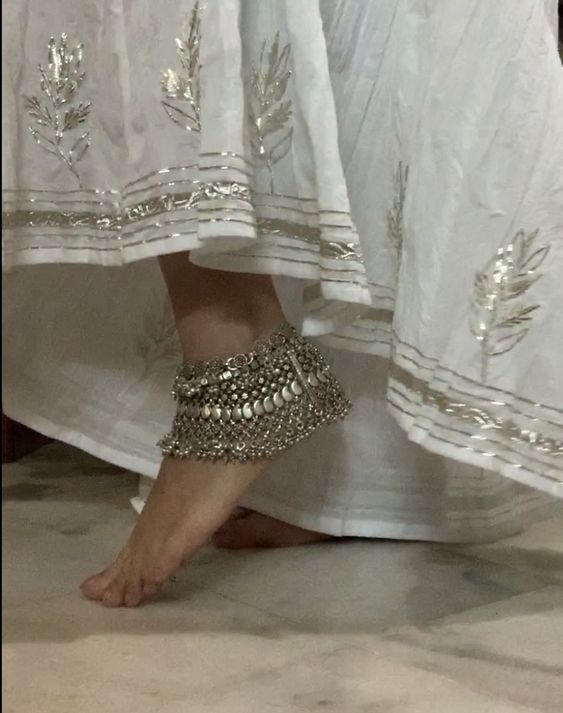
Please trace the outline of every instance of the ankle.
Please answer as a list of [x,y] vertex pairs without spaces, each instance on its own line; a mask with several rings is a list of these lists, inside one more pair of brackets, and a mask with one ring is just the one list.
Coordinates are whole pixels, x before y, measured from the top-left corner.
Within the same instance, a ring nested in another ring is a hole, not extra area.
[[198,315],[196,319],[186,319],[179,327],[183,356],[186,361],[207,360],[215,358],[225,359],[236,354],[250,351],[257,340],[266,337],[279,327],[285,320],[281,310],[258,310],[246,319],[238,316],[221,316],[216,313],[204,315]]

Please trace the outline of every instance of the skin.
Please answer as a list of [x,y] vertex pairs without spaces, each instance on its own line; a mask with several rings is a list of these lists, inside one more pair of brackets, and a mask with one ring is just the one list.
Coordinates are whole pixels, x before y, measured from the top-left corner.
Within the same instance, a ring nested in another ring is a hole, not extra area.
[[[107,607],[135,607],[154,597],[179,568],[227,521],[245,491],[266,469],[268,460],[239,465],[184,459],[165,458],[142,513],[122,550],[107,568],[85,580],[80,587],[84,596]],[[162,257],[160,263],[171,301],[183,355],[185,361],[225,358],[251,349],[255,341],[271,333],[285,320],[270,277],[209,270],[192,265],[186,252]],[[231,522],[218,534],[218,544],[233,547],[238,539],[242,546],[258,546],[266,543],[297,544],[323,537],[265,517],[263,521],[250,519],[241,529],[240,522],[233,532]],[[261,524],[265,533],[260,534]]]

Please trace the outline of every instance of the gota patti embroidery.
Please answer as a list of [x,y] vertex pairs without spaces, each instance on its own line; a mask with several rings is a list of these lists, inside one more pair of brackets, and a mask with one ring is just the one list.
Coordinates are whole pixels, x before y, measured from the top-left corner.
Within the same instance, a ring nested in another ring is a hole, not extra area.
[[[274,180],[274,166],[283,160],[290,151],[293,138],[293,127],[290,123],[293,116],[292,101],[288,96],[289,83],[292,75],[291,65],[291,48],[289,43],[282,46],[279,31],[269,45],[267,40],[262,45],[257,63],[252,65],[250,75],[246,82],[248,93],[251,145],[253,157],[257,164],[266,168],[270,178],[270,193],[274,202],[277,197]],[[322,220],[318,228],[304,229],[308,240],[318,246],[320,256],[330,260],[363,262],[358,243],[350,241],[323,240],[323,229],[350,232],[354,230],[349,214],[342,214],[332,211],[324,211],[321,216]],[[304,231],[300,230],[295,237],[302,238]],[[335,220],[341,221],[336,225]]]
[[252,67],[248,81],[249,95],[249,117],[251,129],[251,145],[254,158],[268,170],[270,177],[270,192],[274,194],[273,166],[283,159],[290,150],[294,128],[288,125],[292,115],[292,101],[286,97],[291,71],[289,67],[290,59],[290,44],[280,47],[280,37],[278,32],[267,51],[267,41],[263,43],[258,63]]
[[74,103],[85,77],[85,72],[81,71],[83,52],[83,43],[69,48],[67,35],[63,33],[58,41],[51,37],[48,46],[48,63],[46,68],[39,64],[40,86],[44,96],[44,103],[36,96],[24,96],[25,108],[33,123],[28,126],[34,139],[43,150],[61,160],[76,179],[80,187],[82,187],[77,165],[90,146],[90,134],[88,130],[76,137],[76,130],[86,122],[91,110],[91,102],[80,102]]
[[[505,419],[495,413],[495,408],[505,406],[500,400],[492,401],[488,404],[482,399],[479,406],[470,404],[468,393],[464,399],[460,393],[455,399],[436,388],[431,387],[427,382],[414,376],[411,372],[394,362],[391,369],[391,377],[424,404],[435,408],[449,418],[482,430],[488,437],[483,436],[481,440],[494,442],[496,434],[509,441],[523,445],[540,453],[559,457],[563,456],[563,441],[549,436],[538,431],[522,428],[512,419]],[[390,401],[393,403],[393,394]]]
[[[420,353],[413,353],[413,347],[397,339],[390,369],[387,400],[392,412],[407,431],[416,434],[415,440],[432,448],[433,441],[443,455],[451,455],[444,447],[453,448],[465,461],[464,452],[482,458],[480,465],[488,468],[487,461],[493,459],[499,463],[504,473],[529,484],[541,481],[557,491],[563,484],[563,449],[561,411],[538,403],[534,403],[491,387],[486,387],[444,367]],[[476,462],[470,457],[467,462]]]
[[169,69],[163,70],[161,84],[165,97],[162,101],[162,105],[169,118],[175,123],[190,132],[199,133],[201,129],[200,106],[200,55],[201,25],[199,2],[196,2],[183,31],[183,38],[176,38],[176,49],[180,65],[178,70]]
[[[181,181],[167,180],[168,192],[131,202],[130,198],[135,191],[128,189],[121,194],[114,192],[93,192],[85,201],[77,195],[67,199],[55,194],[56,200],[35,192],[26,200],[23,195],[18,197],[18,203],[27,202],[27,206],[5,211],[3,215],[3,226],[5,230],[56,228],[73,231],[73,235],[86,235],[93,230],[103,239],[122,240],[122,247],[128,244],[124,239],[128,237],[129,229],[139,232],[148,228],[144,221],[153,218],[155,227],[172,224],[174,214],[197,209],[199,215],[177,218],[178,224],[197,219],[201,222],[214,220],[214,213],[224,214],[224,220],[228,222],[230,208],[218,206],[211,208],[203,203],[208,200],[227,203],[232,199],[250,202],[260,201],[260,214],[254,219],[260,232],[267,235],[280,235],[297,244],[303,243],[310,249],[319,251],[320,227],[306,223],[320,215],[314,203],[307,211],[303,207],[304,199],[252,193],[246,185],[230,181],[194,182],[191,190],[186,190],[185,185],[189,178]],[[355,245],[324,240],[320,247],[320,253],[325,257],[343,260],[356,259]],[[294,219],[273,217],[280,210],[295,213]],[[183,191],[171,192],[176,183],[184,184]],[[138,191],[152,193],[154,186],[149,186]],[[249,222],[253,221],[254,211],[248,208]],[[45,207],[53,201],[53,208]],[[236,212],[245,212],[239,207]],[[170,170],[174,173],[181,169]]]
[[[134,181],[122,190],[83,190],[76,166],[90,145],[90,132],[84,132],[71,143],[72,133],[90,114],[91,102],[71,105],[86,75],[81,69],[83,44],[69,48],[66,35],[49,43],[49,64],[46,70],[40,67],[42,88],[49,100],[44,106],[37,97],[25,97],[26,106],[35,123],[30,129],[36,141],[47,151],[59,157],[75,176],[81,189],[73,195],[54,191],[5,191],[4,229],[19,231],[18,241],[34,239],[45,243],[45,249],[73,249],[71,245],[53,244],[56,235],[45,230],[65,229],[65,240],[95,240],[87,249],[122,253],[124,247],[167,238],[165,230],[183,225],[183,235],[192,221],[246,223],[245,215],[231,216],[231,199],[242,201],[237,212],[249,212],[249,226],[254,225],[268,242],[282,238],[285,249],[310,252],[335,263],[325,269],[336,270],[338,263],[363,262],[358,244],[350,240],[335,240],[324,236],[337,230],[345,234],[354,230],[349,215],[331,211],[319,211],[315,201],[274,193],[273,167],[288,154],[293,139],[292,102],[287,96],[291,76],[289,44],[282,46],[278,32],[270,43],[264,41],[257,63],[253,64],[247,81],[252,152],[254,160],[268,170],[270,177],[270,194],[258,194],[248,186],[254,168],[244,157],[229,153],[201,156],[201,165],[175,167],[154,172],[153,176],[169,174],[172,180],[138,188],[144,179]],[[200,133],[200,70],[201,6],[197,1],[176,44],[180,67],[176,70],[170,68],[162,72],[163,108],[174,123],[193,133]],[[241,181],[201,181],[197,175],[185,182],[186,171],[202,172],[227,167],[241,174]],[[290,211],[291,217],[276,215],[278,210]],[[41,249],[38,243],[19,250]],[[211,209],[204,206],[209,200],[215,206]],[[185,213],[194,209],[199,212],[193,216]]]
[[471,319],[471,331],[481,345],[481,378],[484,383],[488,382],[490,359],[506,354],[516,347],[528,334],[534,314],[539,308],[539,304],[530,303],[526,298],[529,289],[541,276],[538,270],[548,255],[549,246],[536,246],[538,231],[527,233],[519,231],[511,243],[498,249],[495,255],[482,272],[476,274],[474,285]]
[[404,208],[408,178],[409,167],[399,162],[394,179],[394,194],[392,204],[387,213],[387,235],[396,255],[397,267],[400,262],[402,253],[404,234]]

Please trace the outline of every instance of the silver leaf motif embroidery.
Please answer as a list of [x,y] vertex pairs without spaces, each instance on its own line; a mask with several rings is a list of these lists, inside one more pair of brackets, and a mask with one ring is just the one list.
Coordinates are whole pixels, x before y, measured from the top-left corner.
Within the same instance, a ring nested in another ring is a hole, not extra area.
[[182,34],[182,39],[176,38],[176,46],[180,67],[177,71],[169,68],[163,71],[161,83],[165,98],[162,101],[162,106],[171,120],[188,131],[197,133],[201,130],[200,107],[200,42],[201,38],[199,0],[194,6]]
[[273,166],[283,159],[290,150],[294,128],[287,126],[292,116],[292,101],[285,97],[291,73],[290,66],[290,44],[281,47],[279,33],[277,33],[269,49],[267,41],[263,42],[258,64],[252,66],[248,82],[249,90],[249,115],[252,134],[251,144],[254,157],[267,168],[270,175],[271,191],[274,194]]
[[525,298],[529,288],[542,276],[538,271],[548,254],[549,246],[536,246],[538,231],[530,233],[519,231],[511,243],[498,249],[495,255],[482,272],[477,273],[474,282],[473,298],[471,314],[471,331],[481,345],[481,378],[486,384],[490,359],[508,353],[524,339],[530,328],[533,317],[540,305],[528,303]]
[[82,188],[77,165],[90,146],[90,132],[86,131],[76,137],[75,130],[81,127],[87,120],[91,110],[91,102],[80,102],[72,104],[85,78],[85,72],[81,71],[83,52],[83,43],[69,48],[67,34],[62,34],[60,40],[50,39],[48,47],[48,64],[46,68],[39,64],[40,86],[45,98],[44,103],[36,96],[24,96],[25,107],[32,121],[28,128],[40,148],[60,159],[75,177]]
[[395,173],[394,184],[394,195],[391,208],[387,212],[387,231],[389,240],[394,249],[398,264],[401,258],[404,235],[404,206],[406,195],[409,168],[400,162]]

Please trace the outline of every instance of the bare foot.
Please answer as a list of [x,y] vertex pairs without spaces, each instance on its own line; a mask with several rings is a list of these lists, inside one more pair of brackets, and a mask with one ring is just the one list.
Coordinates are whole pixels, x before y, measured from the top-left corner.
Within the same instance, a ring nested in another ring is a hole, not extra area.
[[188,557],[197,551],[229,516],[241,496],[250,484],[266,467],[266,461],[243,464],[229,464],[167,458],[163,462],[159,475],[127,543],[114,562],[105,570],[85,580],[80,587],[83,595],[108,607],[137,606],[147,599],[154,596]]
[[244,513],[236,513],[212,538],[217,547],[225,549],[265,548],[276,548],[296,546],[337,539],[329,535],[307,530],[259,513],[251,511]]

